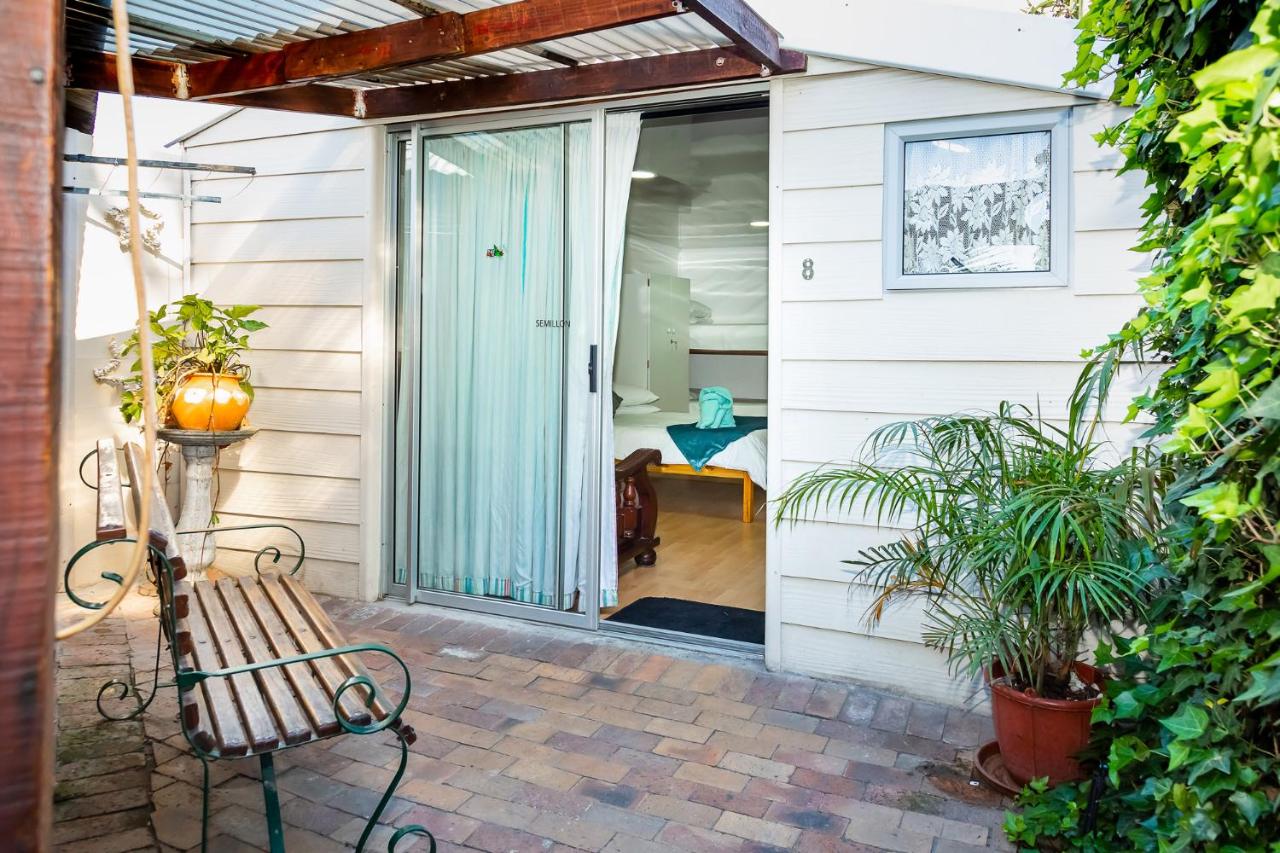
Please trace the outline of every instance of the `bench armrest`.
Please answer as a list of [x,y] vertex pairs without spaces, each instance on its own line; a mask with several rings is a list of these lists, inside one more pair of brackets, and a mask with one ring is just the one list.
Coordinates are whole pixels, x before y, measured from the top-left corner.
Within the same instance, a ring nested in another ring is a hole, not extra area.
[[[303,564],[305,557],[305,542],[299,533],[293,528],[283,524],[275,523],[260,523],[255,524],[228,526],[223,526],[176,531],[178,535],[195,534],[214,534],[224,532],[271,528],[286,530],[296,538],[299,548],[296,562],[286,573],[292,576],[296,574]],[[260,561],[263,556],[270,553],[272,557],[271,564],[278,564],[283,556],[281,549],[273,545],[269,545],[256,552],[254,559],[255,574],[261,575],[262,571]]]
[[[74,568],[78,561],[97,548],[125,544],[134,544],[137,540],[133,537],[96,540],[79,549],[69,560],[64,570],[63,587],[70,601],[83,608],[93,610],[103,609],[106,602],[89,601],[79,596],[72,587],[71,576]],[[102,571],[99,576],[104,580],[110,581],[118,585],[123,583],[123,576],[116,571]],[[153,544],[149,545],[152,558],[167,566],[168,562],[164,553]],[[172,572],[171,568],[167,571]]]
[[366,708],[372,708],[375,698],[381,700],[385,707],[392,706],[371,676],[363,673],[349,676],[334,692],[333,709],[336,719],[343,729],[351,733],[366,734],[382,731],[398,723],[411,695],[411,677],[406,664],[390,647],[379,643],[362,643],[277,659],[227,667],[212,671],[192,670],[177,672],[175,682],[181,691],[186,691],[210,678],[222,678],[326,658],[332,658],[369,652],[386,654],[399,666],[404,677],[404,688],[402,698],[385,717],[366,726],[355,725],[345,718],[339,705],[346,691],[358,686],[364,687],[366,692],[363,702]]

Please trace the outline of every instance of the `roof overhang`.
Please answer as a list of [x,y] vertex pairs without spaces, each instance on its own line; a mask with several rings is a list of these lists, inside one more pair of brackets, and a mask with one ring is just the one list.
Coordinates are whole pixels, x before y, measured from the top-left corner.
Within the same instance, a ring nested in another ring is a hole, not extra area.
[[[294,11],[282,30],[279,12],[269,21],[250,18],[229,23],[209,15],[220,7],[243,18],[243,4],[232,10],[215,0],[153,0],[131,17],[135,90],[138,95],[364,118],[388,118],[614,96],[667,88],[754,79],[804,70],[805,55],[781,47],[778,33],[743,0],[530,0],[484,5],[482,0],[348,0],[343,6],[360,12],[359,20],[328,21],[322,13],[333,6],[314,0],[291,0],[281,6]],[[68,87],[100,91],[118,91],[113,31],[99,0],[67,0]]]
[[1066,87],[1062,76],[1075,65],[1078,50],[1074,20],[953,2],[932,2],[928,0],[864,0],[824,3],[818,15],[814,4],[792,0],[752,0],[756,9],[784,34],[784,46],[816,56],[1099,98],[1108,96],[1104,86],[1097,85],[1082,89]]

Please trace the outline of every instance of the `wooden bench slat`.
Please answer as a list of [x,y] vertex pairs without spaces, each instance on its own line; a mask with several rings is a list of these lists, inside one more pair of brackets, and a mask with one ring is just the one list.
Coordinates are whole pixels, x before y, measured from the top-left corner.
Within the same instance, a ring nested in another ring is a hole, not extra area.
[[[314,632],[305,616],[299,612],[291,597],[285,593],[274,573],[267,573],[260,578],[260,586],[284,623],[288,626],[290,635],[303,651],[309,653],[335,647],[326,643]],[[328,696],[332,699],[348,676],[330,657],[312,661],[317,677]],[[362,688],[356,688],[341,696],[341,710],[348,721],[361,726],[369,724],[371,717],[369,711],[357,697],[363,695]]]
[[[255,674],[265,699],[273,714],[279,730],[287,744],[294,745],[313,739],[312,723],[308,720],[286,678],[282,668],[269,668]],[[240,589],[233,579],[224,577],[216,582],[216,590],[221,597],[237,637],[251,662],[264,662],[274,660],[275,656],[264,640],[262,630],[252,615]],[[309,672],[302,666],[302,674],[310,681]]]
[[[303,709],[311,721],[314,730],[322,736],[329,736],[340,732],[341,728],[333,712],[331,700],[317,682],[313,667],[305,663],[290,664],[284,668],[287,676]],[[299,647],[293,640],[256,580],[251,578],[240,578],[238,583],[242,596],[258,623],[276,658],[290,657],[300,653]]]
[[[177,535],[160,479],[157,475],[153,480],[151,495],[151,518],[148,526],[151,544],[164,554],[172,566],[175,580],[186,577],[186,569],[178,548]],[[136,519],[141,517],[142,485],[144,478],[145,461],[143,448],[135,443],[130,442],[125,445],[125,455],[131,483],[130,491]]]
[[113,440],[108,438],[97,441],[98,476],[97,481],[97,514],[96,537],[99,541],[125,538],[127,534],[126,518],[117,452]]
[[[289,594],[297,608],[308,621],[312,628],[329,647],[337,647],[344,644],[342,636],[327,614],[315,599],[294,576],[279,576],[278,582]],[[342,655],[336,659],[348,676],[353,675],[369,676],[367,668],[354,655]],[[392,709],[385,706],[381,699],[375,696],[373,710],[375,717],[380,720],[389,715]]]
[[[275,749],[282,742],[273,717],[264,702],[263,692],[254,674],[243,673],[230,676],[231,685],[251,748],[255,752]],[[195,592],[206,623],[211,632],[211,639],[222,667],[234,667],[249,663],[236,633],[232,628],[221,598],[212,583],[196,583]],[[228,710],[219,709],[215,714],[235,713],[235,708]]]
[[[226,679],[220,678],[209,678],[200,683],[199,688],[203,695],[205,715],[199,722],[199,728],[211,733],[221,753],[230,756],[245,755],[250,748]],[[193,602],[185,622],[192,639],[192,661],[196,670],[213,671],[220,669],[221,665],[215,642],[205,620],[202,608]]]

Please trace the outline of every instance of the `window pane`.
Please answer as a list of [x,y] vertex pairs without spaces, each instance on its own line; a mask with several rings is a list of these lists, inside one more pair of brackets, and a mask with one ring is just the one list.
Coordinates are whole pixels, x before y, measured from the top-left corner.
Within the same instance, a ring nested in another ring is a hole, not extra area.
[[1032,132],[906,142],[904,164],[903,275],[1049,271],[1050,259],[1050,176],[1051,136],[1049,130]]

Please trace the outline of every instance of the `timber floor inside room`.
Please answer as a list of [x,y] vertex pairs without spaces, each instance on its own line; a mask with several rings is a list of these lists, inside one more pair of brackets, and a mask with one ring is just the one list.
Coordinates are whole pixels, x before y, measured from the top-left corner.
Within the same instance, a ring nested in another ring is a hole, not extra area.
[[653,477],[659,505],[657,532],[660,539],[655,566],[637,566],[633,559],[620,564],[619,607],[601,611],[604,619],[637,600],[648,597],[672,598],[763,611],[765,604],[765,540],[767,521],[766,495],[757,488],[755,496],[756,513],[751,524],[741,522],[741,486],[739,482],[665,475]]

